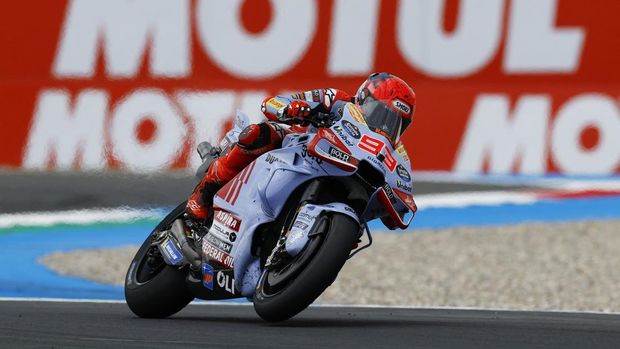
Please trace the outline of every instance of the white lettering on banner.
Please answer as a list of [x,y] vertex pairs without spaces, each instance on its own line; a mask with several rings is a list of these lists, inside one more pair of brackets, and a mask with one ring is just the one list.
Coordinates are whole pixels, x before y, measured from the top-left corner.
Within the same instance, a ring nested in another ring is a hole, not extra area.
[[85,170],[93,170],[105,168],[103,127],[107,110],[108,96],[104,91],[87,89],[81,92],[72,103],[69,92],[61,90],[45,90],[39,95],[34,114],[33,120],[23,158],[23,167],[27,169],[46,169],[51,159],[55,159],[55,169],[66,170],[70,169],[75,165]]
[[[119,101],[111,116],[108,115],[108,93],[98,90],[85,90],[72,99],[69,92],[58,90],[45,90],[40,94],[22,161],[24,168],[35,169],[46,169],[50,161],[55,169],[69,169],[73,166],[86,170],[106,168],[107,163],[106,154],[113,154],[123,167],[136,171],[160,171],[178,159],[188,136],[191,143],[191,167],[195,169],[200,163],[199,156],[194,153],[195,144],[206,139],[217,143],[222,135],[226,120],[237,105],[240,109],[256,111],[248,114],[251,122],[256,123],[264,119],[258,107],[266,95],[264,91],[235,92],[231,91],[190,92],[182,91],[175,94],[176,100],[160,90],[148,89],[138,89]],[[136,134],[136,129],[146,119],[154,123],[156,130],[152,138],[145,143],[141,143]],[[184,124],[181,115],[186,115],[193,125]],[[111,139],[111,144],[105,145],[105,138]]]
[[[549,149],[553,160],[560,172],[575,174],[591,174],[606,175],[613,174],[620,164],[620,116],[617,101],[607,96],[599,94],[582,94],[569,99],[559,110],[553,124],[549,126],[551,97],[542,95],[527,95],[520,98],[514,112],[509,116],[509,97],[504,95],[482,95],[477,98],[464,137],[457,155],[454,170],[458,172],[483,172],[485,160],[489,162],[489,172],[503,174],[512,172],[514,166],[518,164],[517,172],[527,174],[540,174],[547,170],[547,154]],[[599,135],[598,143],[590,149],[584,148],[581,143],[582,133],[589,127],[596,129]]]
[[190,156],[190,164],[191,168],[197,168],[202,162],[200,156],[194,151],[198,142],[207,141],[214,145],[219,144],[221,134],[214,130],[221,130],[221,125],[232,116],[236,94],[232,91],[202,92],[189,91],[177,93],[177,98],[185,113],[192,121],[195,134],[194,141],[190,147],[191,151]]
[[189,8],[189,0],[172,1],[168,0],[74,0],[69,4],[53,69],[54,74],[61,78],[88,78],[94,76],[96,63],[99,51],[103,51],[107,75],[112,78],[133,78],[138,72],[146,50],[150,45],[150,71],[153,76],[178,78],[188,76],[191,71],[191,54]]
[[[192,74],[192,21],[189,14],[194,13],[198,42],[212,61],[222,69],[238,78],[251,79],[274,78],[288,71],[304,57],[315,36],[317,25],[318,5],[316,0],[271,0],[273,15],[266,29],[256,34],[245,31],[240,14],[243,0],[199,0],[195,2],[187,0],[74,0],[69,2],[52,71],[57,78],[89,78],[94,76],[98,57],[103,56],[106,76],[113,79],[136,77],[148,50],[148,69],[153,77],[185,78]],[[582,27],[554,28],[558,0],[461,0],[455,30],[446,34],[443,27],[446,0],[400,0],[396,13],[396,43],[406,62],[423,73],[437,77],[457,78],[475,74],[488,65],[500,48],[503,31],[504,8],[509,8],[503,72],[519,74],[571,73],[577,70],[585,40],[585,31]],[[332,7],[326,70],[329,76],[365,75],[374,69],[381,2],[377,0],[337,0]]]
[[196,19],[199,41],[215,63],[231,74],[239,77],[260,79],[273,77],[281,74],[291,68],[303,57],[314,37],[317,26],[317,5],[315,0],[272,0],[272,19],[265,31],[258,34],[250,34],[244,29],[239,16],[242,0],[199,0],[196,11]]
[[245,111],[250,118],[250,123],[257,123],[264,120],[264,116],[260,112],[259,107],[262,101],[268,94],[264,91],[251,91],[240,93],[230,90],[204,92],[186,91],[177,93],[177,99],[182,108],[185,113],[192,121],[195,134],[194,141],[191,145],[190,164],[190,168],[196,168],[203,162],[194,150],[198,142],[207,141],[214,145],[218,145],[224,132],[229,130],[222,130],[225,121],[233,117],[235,108]]
[[260,106],[263,100],[269,95],[264,91],[245,91],[237,94],[238,98],[238,109],[241,110],[248,115],[250,123],[258,123],[266,120],[266,118],[260,110]]
[[516,162],[520,161],[519,173],[544,174],[546,157],[545,151],[545,137],[550,110],[550,102],[547,96],[539,95],[524,96],[520,98],[514,111],[511,116],[509,111],[510,101],[508,96],[483,94],[476,99],[465,134],[456,159],[455,171],[462,172],[477,172],[482,171],[485,160],[489,160],[489,172],[506,174],[512,172],[513,166]]
[[558,4],[558,0],[512,0],[506,51],[504,58],[504,70],[509,73],[535,73],[539,72],[548,73],[556,72],[569,73],[575,72],[578,67],[584,42],[585,32],[582,28],[554,28]]
[[[111,120],[110,133],[114,156],[128,169],[139,172],[144,171],[153,171],[167,166],[180,155],[186,133],[186,129],[174,105],[163,91],[155,90],[137,90],[118,103]],[[156,130],[152,139],[144,143],[137,138],[137,131],[139,124],[147,119],[151,121],[156,125]]]
[[380,12],[380,0],[337,0],[334,4],[332,15],[332,26],[330,36],[327,67],[328,73],[332,76],[352,76],[369,73],[373,68],[375,55],[378,17]]
[[458,77],[474,74],[491,61],[498,49],[502,32],[503,0],[461,0],[457,27],[453,33],[445,33],[442,27],[445,0],[428,1],[424,0],[401,0],[397,15],[397,43],[404,57],[411,65],[432,76],[445,77]]
[[[554,162],[564,173],[589,174],[613,174],[615,170],[620,164],[620,113],[616,100],[600,94],[585,94],[575,97],[570,100],[558,111],[551,137],[551,146]],[[588,127],[593,127],[598,131],[599,137],[598,143],[591,149],[583,149],[580,140],[581,133]]]

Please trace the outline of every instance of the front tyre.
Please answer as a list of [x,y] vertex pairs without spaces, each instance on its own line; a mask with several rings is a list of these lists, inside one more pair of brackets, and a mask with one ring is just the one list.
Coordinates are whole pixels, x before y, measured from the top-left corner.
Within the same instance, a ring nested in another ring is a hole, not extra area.
[[329,228],[325,236],[319,235],[312,237],[303,251],[291,263],[307,260],[306,264],[296,277],[291,279],[283,286],[273,287],[268,281],[277,279],[277,275],[272,275],[277,271],[265,271],[258,282],[253,302],[256,312],[262,319],[272,322],[281,321],[291,318],[309,306],[315,299],[319,297],[334,280],[346,261],[353,246],[359,235],[359,224],[347,215],[333,213],[331,218]]
[[[156,246],[151,246],[153,234],[150,234],[139,249],[131,263],[125,279],[125,299],[131,311],[139,317],[148,318],[164,318],[172,315],[184,308],[194,298],[187,288],[185,282],[187,274],[187,267],[179,269],[165,264]],[[185,203],[183,203],[174,210],[155,228],[154,233],[168,228],[174,220],[184,213]]]

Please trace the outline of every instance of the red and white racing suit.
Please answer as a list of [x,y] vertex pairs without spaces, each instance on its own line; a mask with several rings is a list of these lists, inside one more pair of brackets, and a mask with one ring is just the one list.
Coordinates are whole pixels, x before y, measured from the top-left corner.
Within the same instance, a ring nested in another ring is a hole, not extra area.
[[[219,189],[255,159],[266,152],[280,147],[285,135],[292,132],[304,133],[307,128],[302,126],[304,118],[319,112],[326,113],[331,112],[331,108],[336,101],[343,101],[352,102],[353,98],[345,91],[330,88],[325,89],[317,89],[287,96],[267,97],[261,105],[261,110],[269,120],[258,124],[253,124],[246,127],[239,136],[238,141],[223,154],[212,163],[205,176],[195,189],[188,200],[186,211],[193,219],[206,220],[215,194]],[[289,128],[282,127],[280,123],[294,124]],[[290,122],[282,119],[295,117],[296,121]]]

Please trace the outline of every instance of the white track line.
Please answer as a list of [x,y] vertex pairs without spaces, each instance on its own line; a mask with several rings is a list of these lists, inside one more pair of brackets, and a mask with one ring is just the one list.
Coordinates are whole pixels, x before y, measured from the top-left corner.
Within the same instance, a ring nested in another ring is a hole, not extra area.
[[494,191],[488,191],[484,192],[467,192],[451,193],[433,194],[419,195],[414,197],[420,210],[431,208],[462,208],[470,206],[495,206],[503,204],[530,204],[534,203],[538,200],[536,194],[532,193],[524,192]]
[[53,212],[39,212],[8,214],[4,214],[0,215],[0,229],[5,228],[12,228],[21,226],[38,227],[46,227],[61,224],[91,224],[101,222],[127,222],[141,219],[156,218],[161,218],[161,212],[157,210],[145,210],[120,207],[121,208],[89,209],[73,210]]
[[456,183],[507,186],[522,185],[553,189],[568,190],[620,190],[620,176],[567,176],[563,177],[557,176],[546,176],[510,175],[497,175],[489,174],[485,175],[475,174],[466,174],[443,171],[416,171],[413,173],[414,185],[416,181],[420,181],[438,183]]

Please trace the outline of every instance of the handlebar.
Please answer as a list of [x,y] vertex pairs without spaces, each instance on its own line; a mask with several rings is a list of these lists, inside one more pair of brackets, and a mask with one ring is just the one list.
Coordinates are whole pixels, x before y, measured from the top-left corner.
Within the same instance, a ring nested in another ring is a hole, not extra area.
[[285,122],[297,122],[301,124],[308,123],[318,128],[321,127],[330,127],[333,123],[331,119],[330,114],[326,113],[319,112],[307,117],[298,117],[284,118],[280,121]]

